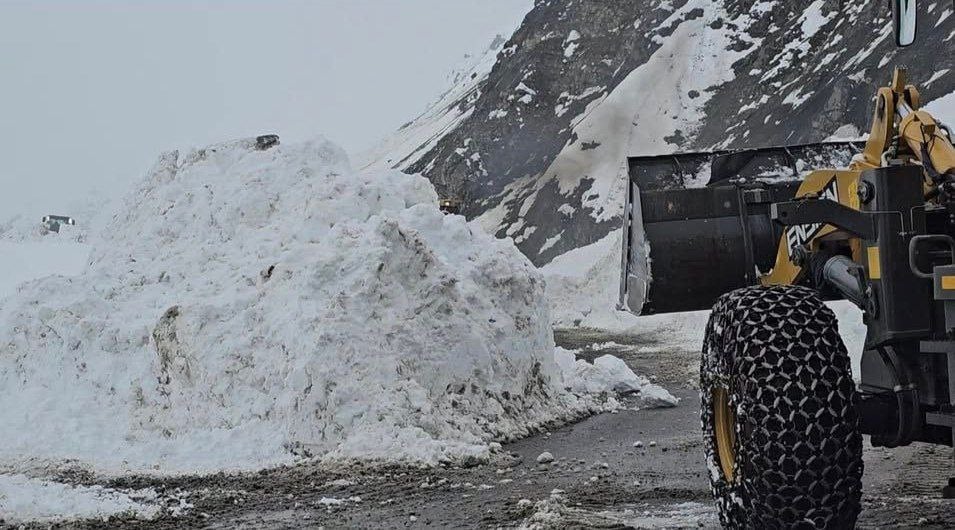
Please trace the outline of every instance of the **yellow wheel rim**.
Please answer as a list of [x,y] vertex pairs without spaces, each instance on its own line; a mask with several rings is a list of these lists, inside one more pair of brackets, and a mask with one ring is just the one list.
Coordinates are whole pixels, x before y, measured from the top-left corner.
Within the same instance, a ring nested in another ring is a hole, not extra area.
[[721,470],[725,481],[731,483],[735,480],[734,470],[735,466],[735,449],[736,435],[735,430],[736,418],[735,413],[730,405],[728,389],[718,387],[713,390],[713,414],[715,442]]

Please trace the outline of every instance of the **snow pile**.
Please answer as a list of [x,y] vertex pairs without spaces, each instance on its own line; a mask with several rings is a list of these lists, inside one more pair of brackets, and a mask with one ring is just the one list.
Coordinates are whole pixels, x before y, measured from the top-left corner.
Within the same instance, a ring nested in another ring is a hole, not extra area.
[[663,407],[675,406],[680,401],[663,388],[650,382],[647,378],[635,374],[623,360],[611,355],[604,355],[595,359],[592,364],[576,358],[575,352],[558,347],[555,352],[556,361],[562,372],[565,386],[575,393],[582,395],[594,394],[627,395],[638,397],[642,406]]
[[462,217],[442,215],[436,208],[436,193],[425,179],[396,172],[353,174],[343,151],[324,141],[257,150],[252,140],[163,155],[94,245],[89,268],[78,278],[52,277],[26,284],[0,307],[0,465],[22,469],[71,458],[105,471],[144,470],[183,472],[257,468],[311,455],[329,460],[353,458],[433,462],[486,456],[488,442],[525,436],[544,423],[577,417],[594,405],[565,390],[554,357],[554,345],[541,276],[508,240],[497,240],[468,225]]
[[122,492],[98,486],[87,487],[81,486],[74,486],[32,478],[19,475],[0,475],[0,523],[39,522],[54,522],[64,520],[64,514],[69,514],[71,518],[98,518],[121,514],[146,519],[152,518],[159,514],[160,508],[154,502],[157,496],[154,490]]
[[0,241],[7,242],[40,241],[44,236],[50,235],[50,239],[56,239],[60,240],[67,239],[74,235],[73,227],[64,227],[62,234],[51,232],[45,228],[39,220],[20,214],[12,217],[4,221],[0,222]]

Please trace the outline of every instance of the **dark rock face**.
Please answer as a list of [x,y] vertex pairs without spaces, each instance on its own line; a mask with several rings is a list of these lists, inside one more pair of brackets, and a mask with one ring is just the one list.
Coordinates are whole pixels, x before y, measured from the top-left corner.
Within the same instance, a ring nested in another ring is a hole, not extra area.
[[[955,92],[955,25],[952,18],[941,19],[953,11],[949,2],[921,2],[920,36],[915,45],[896,49],[891,32],[891,13],[886,2],[853,2],[845,0],[825,0],[822,11],[836,13],[803,47],[790,45],[798,40],[801,25],[790,22],[799,14],[798,2],[779,2],[748,31],[764,39],[759,51],[734,67],[736,79],[720,86],[707,106],[707,117],[693,142],[694,146],[703,147],[722,144],[732,147],[793,144],[821,141],[842,125],[853,124],[862,132],[868,132],[873,111],[872,101],[877,89],[888,84],[895,66],[907,67],[910,80],[919,87],[924,101],[928,101]],[[728,12],[744,12],[752,1],[726,1]],[[785,99],[794,89],[805,99],[796,107],[786,104]],[[741,113],[736,111],[748,105],[754,106]],[[775,69],[776,74],[768,77],[766,73]]]
[[[454,178],[468,181],[471,198],[482,199],[499,193],[505,185],[520,177],[542,173],[570,138],[571,121],[580,114],[589,103],[611,90],[631,71],[646,60],[657,45],[646,46],[640,33],[631,30],[637,17],[627,12],[635,10],[621,2],[604,1],[574,2],[539,1],[518,30],[506,44],[482,89],[482,95],[474,105],[474,113],[466,122],[443,138],[437,147],[406,169],[411,172],[424,172],[433,160],[436,164],[430,172],[441,172]],[[483,163],[476,168],[467,156],[457,152],[469,137],[468,153],[480,153]],[[578,99],[571,100],[561,94],[578,95],[595,86],[603,88]],[[568,110],[557,117],[554,107],[565,101]],[[568,45],[576,44],[570,59],[565,55]],[[573,30],[581,36],[574,41],[567,41]],[[657,8],[657,19],[667,14]],[[479,214],[481,206],[470,212]]]
[[764,0],[672,0],[668,1],[538,0],[520,27],[505,44],[488,76],[455,105],[467,117],[397,165],[403,170],[427,175],[442,194],[463,197],[467,214],[503,236],[513,236],[523,252],[539,266],[562,253],[600,239],[619,225],[626,155],[818,142],[848,123],[863,133],[868,127],[875,88],[888,82],[894,65],[906,65],[926,102],[955,91],[955,23],[950,2],[924,2],[919,38],[914,46],[897,51],[891,35],[887,2]]

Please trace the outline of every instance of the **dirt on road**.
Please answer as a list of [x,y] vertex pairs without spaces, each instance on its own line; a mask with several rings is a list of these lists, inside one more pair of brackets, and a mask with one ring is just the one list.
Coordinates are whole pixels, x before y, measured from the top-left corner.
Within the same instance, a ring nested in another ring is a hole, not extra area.
[[[82,473],[60,478],[83,484],[100,484],[113,488],[153,488],[164,498],[189,505],[178,516],[166,515],[150,521],[122,518],[68,522],[53,527],[170,529],[175,528],[557,528],[718,528],[718,520],[712,504],[702,455],[696,382],[699,368],[698,352],[667,349],[661,337],[609,334],[595,331],[561,330],[557,332],[558,344],[590,359],[608,352],[622,358],[637,372],[653,377],[682,400],[676,408],[637,410],[633,407],[597,416],[504,446],[489,463],[473,467],[336,467],[301,465],[248,474],[170,478],[132,477],[105,479]],[[955,528],[955,501],[941,500],[939,491],[953,472],[951,449],[919,445],[899,449],[866,448],[864,508],[859,528]],[[542,464],[536,460],[544,451],[553,454],[553,462]]]

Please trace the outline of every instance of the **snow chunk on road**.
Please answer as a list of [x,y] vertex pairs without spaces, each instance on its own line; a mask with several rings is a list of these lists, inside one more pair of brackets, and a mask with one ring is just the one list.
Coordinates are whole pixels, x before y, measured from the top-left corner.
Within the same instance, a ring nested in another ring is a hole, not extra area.
[[156,497],[156,493],[151,490],[125,493],[100,486],[84,487],[40,480],[17,474],[18,475],[0,475],[0,523],[51,522],[83,518],[97,518],[120,514],[129,515],[149,520],[159,514],[160,509],[158,505],[151,503]]
[[592,364],[584,360],[577,360],[574,351],[558,347],[555,350],[555,359],[562,372],[565,386],[572,391],[581,395],[602,394],[631,395],[639,398],[641,405],[651,407],[666,407],[678,405],[679,400],[663,388],[650,382],[647,378],[635,374],[624,361],[612,355],[599,356]]
[[27,467],[74,458],[104,472],[184,473],[272,466],[305,457],[427,462],[487,457],[488,443],[526,436],[545,423],[576,418],[593,409],[565,388],[553,356],[554,344],[541,275],[509,240],[496,240],[459,217],[438,212],[436,192],[426,179],[397,172],[354,173],[341,149],[323,140],[258,150],[250,139],[162,156],[94,245],[89,266],[76,278],[50,277],[26,285],[0,304],[0,459],[0,463]]

